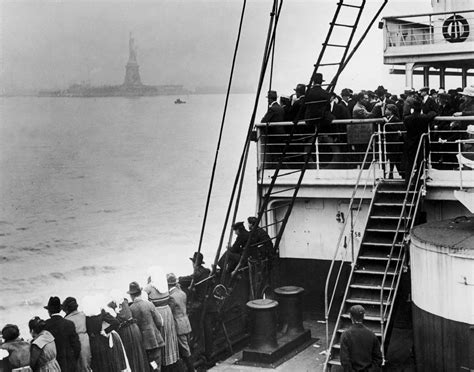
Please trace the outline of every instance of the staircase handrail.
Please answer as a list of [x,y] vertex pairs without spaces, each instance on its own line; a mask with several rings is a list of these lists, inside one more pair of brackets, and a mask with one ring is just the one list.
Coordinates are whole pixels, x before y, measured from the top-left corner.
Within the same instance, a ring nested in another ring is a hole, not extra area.
[[[328,301],[329,296],[329,283],[341,246],[342,238],[345,234],[346,227],[350,218],[352,224],[354,220],[357,220],[362,204],[362,198],[360,198],[355,218],[351,212],[345,220],[337,242],[335,251],[327,276],[325,286],[325,309],[326,331],[326,336],[327,348],[329,351],[329,316],[332,306],[343,265],[348,252],[348,250],[346,250],[340,265],[333,288],[330,301]],[[375,138],[380,138],[380,132],[376,132],[371,135],[356,181],[351,197],[348,208],[349,213],[353,210],[353,206],[364,170],[367,170],[367,176],[364,185],[362,194],[365,194],[370,176],[370,168],[374,166],[376,162],[375,154],[376,145]],[[372,151],[373,157],[369,168],[364,169],[367,162],[368,155],[370,151]],[[375,186],[375,177],[374,177],[372,186]],[[354,262],[354,257],[352,257],[352,267]],[[351,232],[354,230],[351,227]]]
[[[414,160],[413,166],[407,186],[403,203],[395,234],[392,243],[380,289],[380,315],[382,342],[382,354],[384,358],[384,345],[388,327],[385,327],[385,323],[388,325],[392,312],[393,306],[387,307],[387,304],[393,301],[394,295],[397,291],[401,275],[397,275],[403,267],[406,255],[405,246],[398,251],[398,257],[396,257],[396,264],[389,291],[385,304],[383,300],[384,289],[386,283],[391,262],[394,257],[394,250],[395,246],[400,239],[398,239],[402,222],[404,228],[402,241],[404,242],[409,233],[409,231],[413,226],[416,214],[422,194],[421,190],[422,186],[425,187],[426,181],[426,142],[429,141],[429,133],[424,133],[420,138]],[[411,218],[410,229],[407,229],[408,225],[407,221]],[[386,322],[385,318],[387,313],[387,308],[390,308]],[[411,188],[413,182],[415,182],[413,192]],[[407,214],[407,204],[411,205],[410,206]]]

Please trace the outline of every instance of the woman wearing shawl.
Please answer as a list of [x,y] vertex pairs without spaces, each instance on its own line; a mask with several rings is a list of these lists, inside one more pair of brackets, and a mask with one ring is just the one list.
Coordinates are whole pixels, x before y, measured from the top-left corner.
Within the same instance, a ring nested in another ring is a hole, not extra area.
[[8,358],[4,359],[6,365],[5,366],[6,371],[31,372],[31,369],[29,365],[30,361],[30,344],[21,338],[18,326],[11,324],[6,324],[2,330],[2,338],[4,339],[4,343],[0,344],[0,348],[8,352]]
[[102,308],[97,308],[95,304],[106,303],[105,298],[100,298],[86,297],[83,301],[83,307],[86,314],[86,325],[89,336],[91,352],[91,367],[94,372],[120,372],[125,371],[130,372],[128,361],[123,346],[120,336],[116,331],[119,327],[120,323],[113,315],[106,311],[106,307]]
[[29,321],[29,326],[30,332],[33,338],[30,351],[30,366],[34,372],[60,372],[61,370],[56,358],[56,347],[53,336],[51,333],[44,329],[46,324],[44,320],[40,319],[38,316]]
[[112,293],[113,300],[107,305],[117,313],[116,319],[120,322],[118,331],[124,346],[130,366],[131,372],[148,372],[149,370],[148,362],[145,349],[144,348],[141,332],[135,319],[133,319],[128,300],[117,291]]
[[148,285],[143,289],[148,295],[148,300],[155,305],[157,311],[161,316],[163,320],[163,327],[161,331],[165,344],[163,351],[162,365],[164,371],[171,371],[176,368],[176,364],[179,358],[178,340],[177,335],[174,318],[171,309],[168,304],[169,300],[168,285],[165,273],[158,267],[152,267],[148,272]]

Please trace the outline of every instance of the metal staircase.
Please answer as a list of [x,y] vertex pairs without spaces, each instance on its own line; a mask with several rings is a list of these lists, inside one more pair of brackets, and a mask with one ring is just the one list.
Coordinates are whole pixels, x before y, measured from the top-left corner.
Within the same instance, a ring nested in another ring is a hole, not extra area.
[[[272,162],[276,164],[271,177],[271,182],[266,186],[265,193],[261,196],[256,225],[266,230],[277,251],[303,179],[306,170],[310,161],[317,137],[317,132],[303,136],[298,134],[297,128],[298,124],[294,123],[281,137],[285,139],[278,155],[272,154],[273,158]],[[339,77],[347,62],[351,44],[365,5],[366,0],[356,1],[339,0],[336,10],[315,66],[313,74],[317,72],[323,73],[324,77],[329,83],[322,85],[328,92],[332,92]],[[283,193],[290,194],[288,202],[272,206],[272,200]],[[295,157],[303,158],[298,169],[286,169],[285,163],[293,161]],[[253,229],[243,252],[248,252],[257,230]],[[303,152],[296,154],[290,152],[296,146],[303,146]],[[329,101],[315,102],[322,107],[329,107]],[[292,182],[285,182],[285,177],[292,176]],[[324,117],[311,118],[320,122]],[[344,33],[338,32],[341,29],[348,30]],[[280,219],[272,218],[278,214]],[[284,187],[278,187],[282,184],[288,184]],[[350,57],[355,50],[353,48]],[[307,104],[315,104],[314,101]],[[293,181],[297,176],[297,182]],[[265,162],[262,171],[263,173],[265,166]]]
[[[427,135],[423,135],[420,141],[412,172],[408,182],[401,180],[379,180],[375,187],[369,209],[367,221],[357,257],[353,259],[351,272],[346,287],[342,303],[338,315],[333,334],[327,349],[326,370],[335,365],[340,365],[340,338],[342,333],[351,326],[351,320],[349,314],[349,308],[356,304],[362,305],[366,311],[364,324],[380,338],[384,360],[393,324],[393,311],[401,276],[406,268],[407,246],[409,232],[414,223],[420,201],[425,192],[425,174],[426,168],[425,147],[427,140]],[[334,293],[332,293],[330,305],[326,307],[326,319],[328,322]]]

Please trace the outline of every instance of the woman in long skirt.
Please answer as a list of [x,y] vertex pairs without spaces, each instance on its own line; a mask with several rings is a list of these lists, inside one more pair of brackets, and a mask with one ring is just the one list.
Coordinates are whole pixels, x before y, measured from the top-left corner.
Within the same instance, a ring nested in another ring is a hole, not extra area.
[[118,297],[109,304],[109,307],[113,308],[117,314],[117,319],[119,320],[120,324],[118,331],[123,343],[130,366],[131,372],[149,372],[149,367],[146,352],[143,345],[142,336],[141,332],[135,320],[132,316],[129,305],[128,300],[123,298]]
[[120,327],[120,322],[113,316],[102,309],[98,315],[87,316],[86,321],[87,333],[89,334],[91,353],[91,367],[94,372],[115,372],[130,371],[128,360],[120,337],[116,330]]

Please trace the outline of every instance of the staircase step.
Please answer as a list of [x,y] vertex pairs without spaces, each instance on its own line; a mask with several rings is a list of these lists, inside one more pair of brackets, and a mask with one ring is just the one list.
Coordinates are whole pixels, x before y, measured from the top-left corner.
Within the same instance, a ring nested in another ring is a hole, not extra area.
[[[374,316],[368,315],[366,314],[368,313],[364,314],[364,320],[371,321],[380,322],[380,315],[378,316]],[[343,314],[340,316],[345,319],[350,319],[350,315],[347,313]]]
[[[362,304],[378,306],[380,305],[380,300],[375,300],[364,298],[350,298],[346,299],[346,302],[353,304]],[[384,301],[383,302],[384,305],[388,305],[391,303],[390,302]]]
[[[376,290],[380,291],[381,287],[381,285],[377,285],[361,284],[350,284],[350,288],[359,289],[363,289]],[[390,290],[391,288],[390,286],[386,285],[384,286],[384,290]]]
[[328,364],[334,365],[341,366],[341,363],[339,359],[330,359],[328,362]]
[[[369,231],[365,236],[362,244],[369,245],[385,245],[392,246],[394,240],[395,232],[373,232]],[[395,240],[395,244],[402,244],[402,233],[398,232],[399,237]]]
[[[365,260],[385,261],[385,262],[389,260],[389,254],[384,252],[377,252],[377,254],[372,253],[368,253],[361,255],[359,255],[358,259],[363,260]],[[400,260],[397,255],[393,255],[391,259],[391,261],[398,261]]]
[[[379,270],[361,269],[357,269],[353,271],[356,273],[363,274],[380,275],[384,275],[385,274],[385,270]],[[387,275],[395,275],[395,271],[393,270],[389,270],[388,272],[387,270]]]

